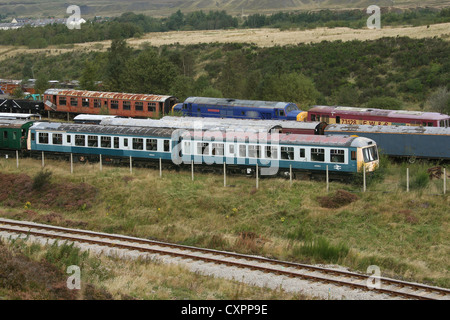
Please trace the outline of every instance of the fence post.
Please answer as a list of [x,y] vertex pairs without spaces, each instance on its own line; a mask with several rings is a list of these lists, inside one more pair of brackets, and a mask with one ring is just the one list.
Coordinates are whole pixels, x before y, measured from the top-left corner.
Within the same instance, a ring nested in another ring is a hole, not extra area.
[[132,174],[132,156],[128,157],[130,158],[130,174]]
[[19,157],[18,150],[16,150],[16,165],[18,169],[19,167]]
[[366,192],[366,168],[364,164],[363,167],[363,192]]
[[292,166],[290,163],[290,187],[292,187],[293,178],[292,177]]
[[70,153],[70,158],[71,170],[71,174],[73,174],[73,153]]
[[259,189],[259,171],[258,164],[256,164],[256,189]]
[[159,158],[159,167],[160,179],[162,176],[162,160],[163,159]]
[[224,160],[224,186],[225,188],[227,183],[226,182],[226,163]]
[[407,187],[406,185],[407,189],[407,192],[409,192],[409,168],[407,168],[406,174],[406,176],[407,174],[406,181]]
[[44,151],[42,151],[42,168],[44,168],[45,164],[44,155]]
[[443,185],[444,191],[444,196],[446,193],[446,178],[447,178],[446,174],[446,170],[445,168],[443,169],[444,177]]
[[194,162],[195,161],[191,160],[191,176],[193,182],[194,180]]
[[328,193],[329,191],[329,168],[327,164],[326,169],[326,189]]

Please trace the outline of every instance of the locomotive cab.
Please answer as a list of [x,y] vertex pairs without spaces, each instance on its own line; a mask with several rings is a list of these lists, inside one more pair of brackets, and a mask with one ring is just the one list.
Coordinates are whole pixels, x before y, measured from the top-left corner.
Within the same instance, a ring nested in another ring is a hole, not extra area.
[[377,146],[373,140],[367,138],[359,137],[354,140],[351,146],[357,147],[356,153],[352,152],[352,160],[356,160],[357,164],[357,171],[362,173],[364,166],[367,172],[373,172],[378,168],[379,164],[379,155],[378,151]]

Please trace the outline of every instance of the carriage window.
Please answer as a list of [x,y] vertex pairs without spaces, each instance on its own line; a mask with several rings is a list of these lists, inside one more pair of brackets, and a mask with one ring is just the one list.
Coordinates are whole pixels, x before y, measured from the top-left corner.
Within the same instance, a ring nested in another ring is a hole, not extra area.
[[279,116],[285,116],[285,114],[284,110],[280,110],[279,114],[281,115]]
[[121,106],[123,106],[123,110],[131,110],[131,102],[129,101],[123,101],[123,105]]
[[35,133],[32,133],[31,136],[31,140],[34,141],[35,141]]
[[59,97],[59,104],[63,106],[66,106],[67,100],[66,102],[66,97]]
[[235,145],[229,145],[229,152],[230,154],[234,154],[235,152]]
[[242,157],[246,157],[246,145],[239,145],[239,156]]
[[189,141],[185,141],[184,144],[184,154],[189,155],[191,154],[191,142]]
[[88,146],[91,147],[98,147],[98,136],[94,136],[88,135]]
[[146,139],[146,150],[151,151],[157,151],[157,140],[155,139]]
[[69,135],[67,135],[66,139],[68,144],[72,143],[71,142],[71,136]]
[[267,146],[265,147],[266,151],[266,158],[276,159],[277,157],[277,152],[278,148],[274,146]]
[[77,107],[78,105],[78,98],[71,98],[71,106]]
[[433,123],[432,122],[428,122],[428,126],[431,127],[433,126]]
[[258,145],[249,145],[248,148],[248,157],[255,158],[259,158],[261,157],[260,150],[260,146]]
[[46,144],[48,144],[49,134],[47,133],[39,133],[39,143]]
[[104,148],[111,148],[111,137],[103,136],[101,138],[101,147]]
[[170,150],[170,140],[164,140],[164,152],[169,152]]
[[143,111],[143,102],[135,102],[135,110],[138,111]]
[[300,158],[305,158],[306,154],[305,150],[304,148],[300,148],[299,150],[299,154]]
[[13,132],[13,140],[16,140],[17,138],[17,134],[14,130]]
[[281,159],[290,160],[294,160],[294,148],[292,147],[281,147]]
[[110,108],[113,109],[118,109],[119,104],[118,100],[111,100]]
[[82,107],[89,107],[89,99],[87,98],[83,98],[82,101]]
[[344,152],[345,154],[344,150],[340,150],[332,149],[330,151],[330,158],[331,162],[344,163],[345,161]]
[[378,160],[378,155],[377,150],[375,146],[371,146],[373,147],[364,148],[363,150],[364,162],[371,162],[377,160]]
[[123,141],[124,147],[128,147],[128,138],[124,138]]
[[148,103],[148,111],[150,112],[154,112],[156,111],[156,107],[155,103]]
[[316,117],[315,114],[311,114],[311,121],[316,121]]
[[311,151],[311,160],[314,161],[318,161],[323,162],[325,159],[325,154],[324,149],[314,148],[312,148]]
[[213,143],[212,146],[212,155],[224,155],[224,144],[220,143]]
[[7,131],[3,131],[3,139],[8,139],[8,132]]
[[75,145],[78,146],[85,146],[85,136],[83,135],[75,135]]
[[116,148],[116,149],[120,147],[119,141],[119,137],[114,137],[114,148]]
[[209,143],[197,143],[197,154],[202,154],[209,155]]
[[93,102],[93,107],[95,108],[99,108],[101,107],[100,100],[101,99],[94,99]]
[[53,144],[56,145],[62,145],[62,134],[58,134],[54,133],[53,136]]
[[133,149],[136,150],[143,150],[144,144],[144,143],[142,138],[133,138],[132,143],[133,141]]
[[351,160],[356,160],[356,151],[351,151]]

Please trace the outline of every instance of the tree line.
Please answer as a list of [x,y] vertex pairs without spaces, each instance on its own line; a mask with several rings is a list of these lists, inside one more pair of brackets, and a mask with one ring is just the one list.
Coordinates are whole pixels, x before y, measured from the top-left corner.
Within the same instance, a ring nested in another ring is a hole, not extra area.
[[[33,48],[45,48],[50,45],[58,45],[136,37],[151,32],[162,32],[178,30],[206,30],[236,28],[259,28],[263,27],[282,28],[346,27],[355,28],[365,28],[368,16],[365,10],[347,10],[341,11],[323,10],[315,12],[280,12],[269,15],[257,14],[237,18],[227,14],[224,10],[207,12],[199,11],[184,13],[179,10],[166,18],[157,18],[145,15],[129,12],[107,21],[98,22],[94,19],[82,25],[80,29],[69,30],[64,24],[54,24],[41,27],[26,26],[18,29],[10,30],[0,30],[0,45],[23,45]],[[407,24],[418,25],[425,25],[435,23],[450,22],[450,9],[440,9],[419,8],[396,12],[382,12],[381,20],[382,26]]]

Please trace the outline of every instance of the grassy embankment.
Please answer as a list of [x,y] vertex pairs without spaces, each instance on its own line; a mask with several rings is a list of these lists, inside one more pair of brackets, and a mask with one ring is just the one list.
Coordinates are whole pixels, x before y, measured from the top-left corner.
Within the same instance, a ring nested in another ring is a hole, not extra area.
[[[0,216],[35,221],[163,240],[199,246],[263,255],[276,258],[311,263],[337,263],[364,272],[369,265],[379,265],[384,275],[424,282],[449,287],[449,219],[450,197],[442,195],[442,180],[427,181],[425,170],[434,165],[429,163],[411,165],[411,193],[405,193],[405,174],[407,165],[384,162],[385,171],[382,178],[372,183],[366,193],[362,193],[360,186],[332,183],[329,195],[335,197],[341,206],[337,208],[326,208],[330,202],[323,182],[295,181],[291,188],[287,179],[264,179],[260,181],[260,190],[255,190],[255,180],[243,177],[228,177],[228,187],[224,188],[222,175],[197,174],[193,183],[189,172],[164,172],[161,179],[158,171],[147,169],[135,169],[131,175],[128,168],[104,167],[100,173],[98,164],[75,165],[75,174],[70,175],[69,163],[47,161],[46,166],[52,173],[49,181],[44,181],[43,189],[33,190],[33,179],[41,170],[39,160],[21,160],[20,169],[16,169],[14,160],[1,160],[1,179],[4,186],[0,199],[2,207]],[[15,190],[9,194],[5,193],[12,185]],[[9,174],[24,174],[19,178]]]

